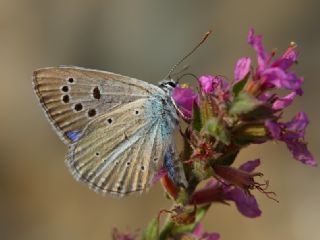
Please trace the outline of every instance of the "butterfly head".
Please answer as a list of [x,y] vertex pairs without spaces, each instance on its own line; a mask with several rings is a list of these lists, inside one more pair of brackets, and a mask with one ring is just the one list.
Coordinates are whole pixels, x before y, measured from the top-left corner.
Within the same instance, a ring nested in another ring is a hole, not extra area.
[[158,85],[159,85],[159,87],[163,89],[168,95],[171,95],[172,90],[177,86],[177,82],[172,79],[167,79],[160,81]]

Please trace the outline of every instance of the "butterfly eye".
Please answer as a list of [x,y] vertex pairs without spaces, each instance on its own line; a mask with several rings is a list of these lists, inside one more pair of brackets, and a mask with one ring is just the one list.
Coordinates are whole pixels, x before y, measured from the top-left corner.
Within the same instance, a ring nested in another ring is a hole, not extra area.
[[176,83],[171,81],[167,83],[168,85],[172,87],[176,87]]

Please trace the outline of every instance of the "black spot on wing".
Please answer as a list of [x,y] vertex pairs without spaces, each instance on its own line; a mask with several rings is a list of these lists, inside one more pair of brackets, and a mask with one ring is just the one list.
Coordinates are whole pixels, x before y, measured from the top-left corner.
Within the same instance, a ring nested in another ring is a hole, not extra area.
[[62,101],[65,103],[69,103],[70,100],[69,95],[65,95],[62,97]]
[[96,110],[94,109],[90,109],[88,112],[88,116],[90,117],[94,117],[96,114]]
[[81,103],[77,103],[74,107],[74,108],[76,111],[80,111],[84,108],[83,107]]
[[101,98],[101,94],[99,88],[97,87],[96,86],[93,90],[93,97],[98,100]]

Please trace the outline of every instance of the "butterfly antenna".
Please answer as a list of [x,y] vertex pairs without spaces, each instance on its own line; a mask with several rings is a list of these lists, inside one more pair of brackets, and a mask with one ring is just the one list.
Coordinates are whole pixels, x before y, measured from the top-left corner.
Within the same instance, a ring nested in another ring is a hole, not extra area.
[[197,50],[207,39],[212,32],[212,30],[208,30],[210,31],[206,32],[204,36],[198,44],[187,54],[178,62],[174,65],[172,67],[164,79],[166,79],[170,78],[172,72],[183,62]]

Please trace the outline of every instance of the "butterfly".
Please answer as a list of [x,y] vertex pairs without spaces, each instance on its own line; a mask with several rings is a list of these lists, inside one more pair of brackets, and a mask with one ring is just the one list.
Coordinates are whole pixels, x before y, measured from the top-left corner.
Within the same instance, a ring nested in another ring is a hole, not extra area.
[[133,78],[109,72],[75,67],[62,66],[45,68],[34,71],[33,78],[34,90],[49,121],[62,141],[68,145],[68,153],[66,159],[66,163],[75,179],[88,184],[90,188],[102,193],[109,193],[119,196],[123,196],[148,189],[153,178],[157,172],[164,164],[171,166],[170,175],[177,182],[186,185],[185,179],[172,172],[175,166],[179,166],[173,140],[173,132],[178,123],[179,115],[171,95],[173,90],[177,85],[175,81],[170,79],[161,81],[158,86]]
[[208,31],[196,46],[176,64],[172,67],[166,77],[157,86],[144,81],[110,72],[67,66],[45,68],[34,71],[33,78],[33,88],[48,119],[62,141],[68,145],[68,153],[66,159],[66,163],[75,179],[85,183],[94,190],[101,193],[109,193],[118,196],[124,196],[137,192],[141,192],[149,188],[161,167],[165,167],[169,177],[176,186],[187,187],[187,183],[182,164],[177,153],[173,137],[173,133],[179,121],[179,115],[183,115],[172,98],[172,91],[178,84],[170,76],[177,66],[190,56],[198,48],[204,43],[212,31]]

